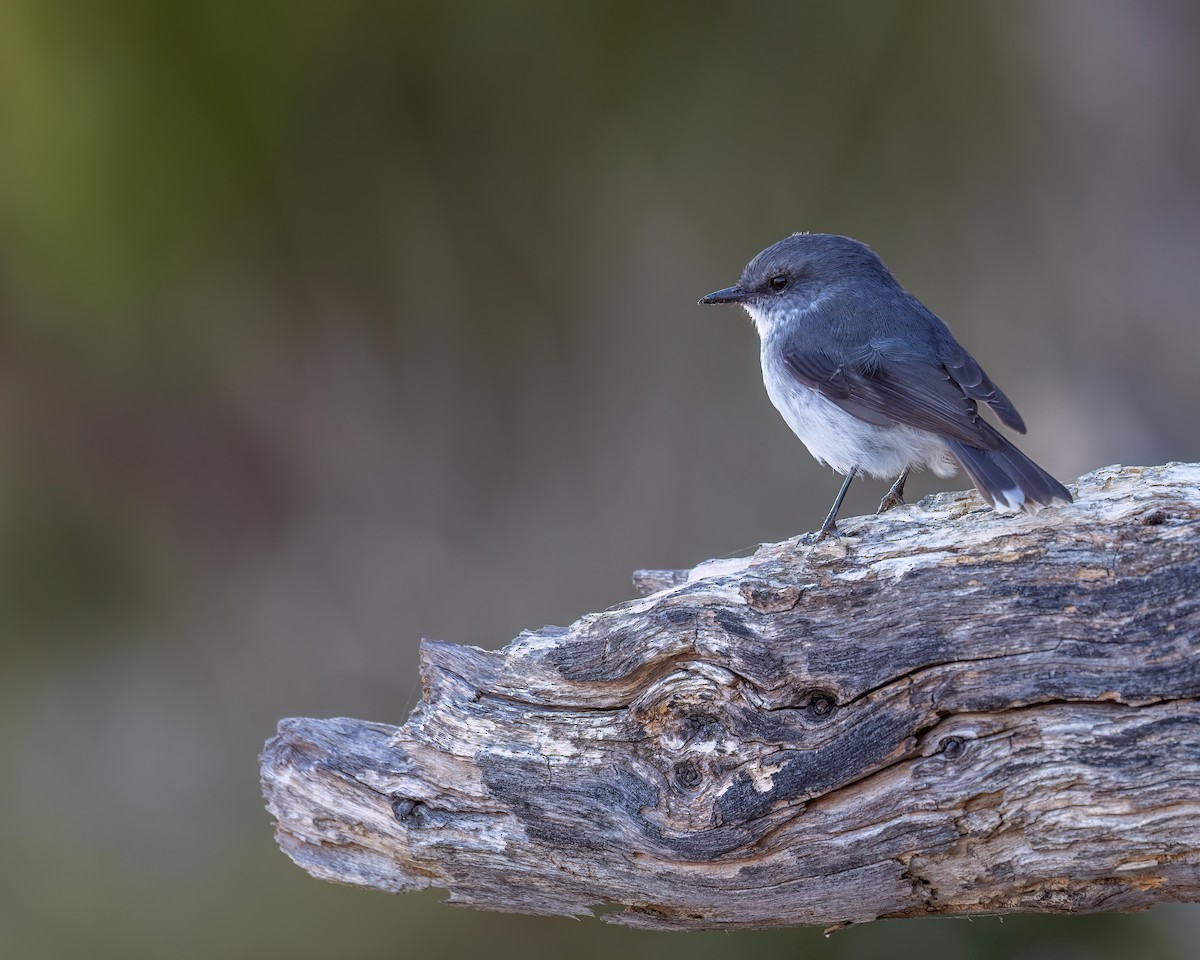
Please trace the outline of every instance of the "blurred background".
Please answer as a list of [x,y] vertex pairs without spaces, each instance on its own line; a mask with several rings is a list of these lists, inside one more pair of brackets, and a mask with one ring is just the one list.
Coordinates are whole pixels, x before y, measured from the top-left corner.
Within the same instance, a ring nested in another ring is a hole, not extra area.
[[[1031,424],[1022,447],[1065,482],[1099,465],[1200,458],[1200,349],[1194,300],[1200,233],[1200,5],[1183,2],[564,3],[558,2],[220,2],[6,0],[0,7],[0,946],[3,957],[352,957],[494,955],[656,958],[793,955],[1072,958],[1193,956],[1200,907],[1157,908],[1146,915],[877,923],[822,940],[819,930],[659,936],[582,922],[472,913],[441,904],[437,892],[394,898],[313,881],[276,850],[257,785],[257,753],[281,716],[351,716],[401,723],[417,699],[416,644],[422,636],[499,648],[523,627],[565,622],[630,597],[634,567],[682,567],[816,527],[839,485],[793,438],[762,392],[754,330],[735,308],[697,308],[698,296],[731,282],[755,252],[793,230],[843,232],[866,240],[982,361]],[[858,483],[844,516],[873,509],[886,485]],[[967,482],[918,479],[914,496]]]

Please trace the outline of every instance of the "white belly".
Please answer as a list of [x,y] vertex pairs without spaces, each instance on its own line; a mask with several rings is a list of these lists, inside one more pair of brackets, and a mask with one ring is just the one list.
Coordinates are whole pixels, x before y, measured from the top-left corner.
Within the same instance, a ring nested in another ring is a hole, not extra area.
[[949,477],[957,473],[957,466],[943,440],[930,432],[902,425],[883,427],[861,421],[815,391],[795,381],[778,360],[770,359],[764,349],[762,358],[764,381],[769,397],[788,425],[804,444],[815,459],[844,475],[854,468],[876,478],[893,479],[907,468],[928,468],[941,477]]

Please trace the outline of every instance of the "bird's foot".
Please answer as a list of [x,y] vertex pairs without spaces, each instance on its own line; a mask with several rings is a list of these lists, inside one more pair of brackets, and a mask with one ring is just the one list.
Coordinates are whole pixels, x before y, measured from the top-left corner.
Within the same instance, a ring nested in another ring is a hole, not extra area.
[[903,497],[904,488],[908,475],[909,471],[905,470],[892,485],[885,497],[881,500],[877,511],[877,515],[883,513],[892,508],[905,504]]
[[889,492],[880,502],[877,512],[877,516],[897,506],[901,506],[907,504],[903,497]]
[[835,523],[830,523],[826,522],[819,530],[805,534],[802,539],[804,543],[811,545],[815,545],[820,543],[831,536],[835,539],[839,539],[841,535]]

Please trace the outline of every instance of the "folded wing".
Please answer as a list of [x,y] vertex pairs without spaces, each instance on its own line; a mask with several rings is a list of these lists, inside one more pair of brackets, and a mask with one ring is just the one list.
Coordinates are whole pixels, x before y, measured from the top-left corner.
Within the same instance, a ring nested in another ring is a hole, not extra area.
[[1004,424],[1024,433],[1024,423],[1010,401],[990,380],[979,366],[957,343],[950,344],[933,362],[889,353],[882,349],[863,349],[854,361],[838,363],[811,343],[795,342],[787,344],[783,352],[786,367],[796,379],[860,419],[883,427],[897,423],[915,427],[986,450],[1000,450],[1006,442],[980,415],[977,400],[990,404]]

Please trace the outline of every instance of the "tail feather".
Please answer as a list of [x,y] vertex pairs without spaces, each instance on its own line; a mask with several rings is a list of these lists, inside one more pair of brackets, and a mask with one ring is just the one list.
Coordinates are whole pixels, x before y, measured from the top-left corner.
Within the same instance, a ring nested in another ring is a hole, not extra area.
[[1073,498],[1064,486],[1005,439],[1001,438],[1003,446],[996,450],[985,450],[954,440],[947,441],[951,450],[984,498],[999,512],[1014,512],[1020,510],[1031,513],[1056,502],[1071,503]]

